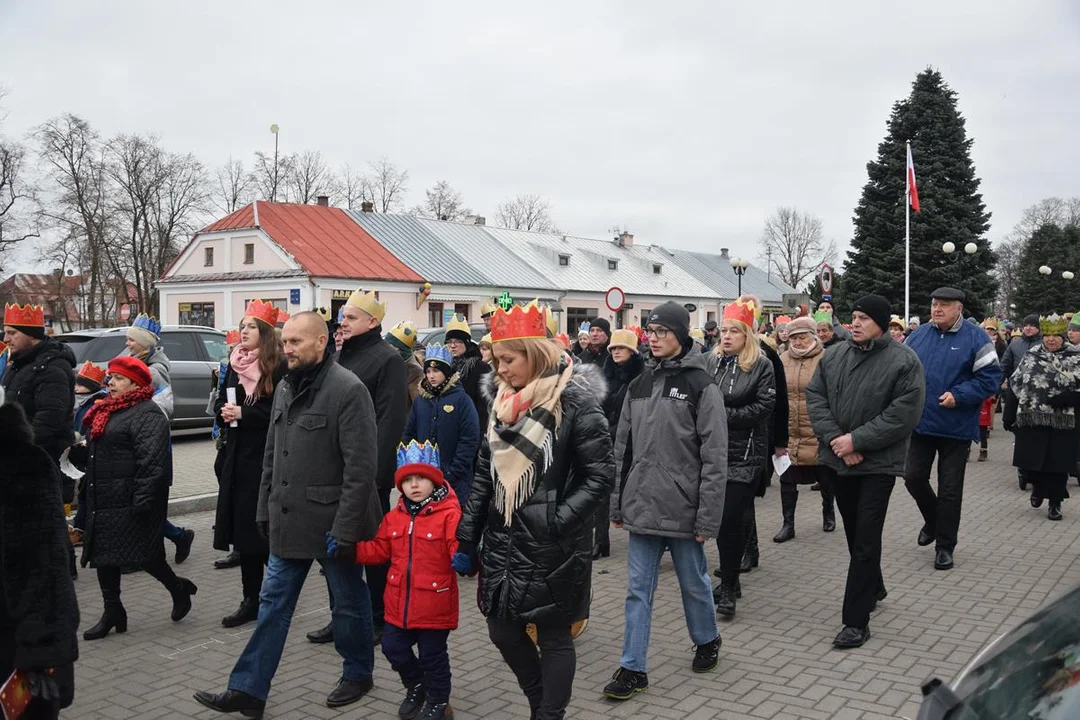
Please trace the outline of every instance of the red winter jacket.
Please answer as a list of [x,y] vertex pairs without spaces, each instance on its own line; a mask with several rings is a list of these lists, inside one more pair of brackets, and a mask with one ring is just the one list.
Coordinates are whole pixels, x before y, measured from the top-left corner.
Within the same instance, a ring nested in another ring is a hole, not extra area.
[[982,427],[992,427],[993,423],[994,407],[996,397],[992,396],[983,401],[980,411],[979,426]]
[[447,485],[449,495],[440,501],[429,503],[413,518],[406,509],[403,498],[382,521],[374,539],[356,543],[356,559],[358,564],[375,565],[390,563],[384,597],[386,622],[403,629],[454,629],[458,626],[459,600],[457,577],[449,561],[458,548],[456,533],[461,516],[460,506],[452,488]]

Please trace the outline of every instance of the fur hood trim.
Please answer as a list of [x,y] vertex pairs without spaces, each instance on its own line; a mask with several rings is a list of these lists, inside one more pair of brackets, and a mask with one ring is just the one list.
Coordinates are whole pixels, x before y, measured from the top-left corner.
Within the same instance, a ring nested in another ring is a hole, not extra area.
[[[600,366],[572,360],[573,374],[563,393],[565,398],[572,404],[579,403],[586,398],[591,396],[598,404],[602,404],[609,392],[608,382]],[[495,398],[497,373],[493,371],[481,377],[480,388],[483,397],[489,406]]]

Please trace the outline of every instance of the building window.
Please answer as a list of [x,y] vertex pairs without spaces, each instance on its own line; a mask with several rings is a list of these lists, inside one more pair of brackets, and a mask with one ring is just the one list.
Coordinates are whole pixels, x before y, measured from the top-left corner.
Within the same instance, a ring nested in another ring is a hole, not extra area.
[[648,318],[653,310],[651,309],[641,309],[641,317],[640,326],[643,328],[647,326],[648,322]]
[[460,316],[463,317],[466,322],[469,322],[470,318],[470,312],[471,304],[465,303],[456,303],[455,306],[455,313]]
[[244,264],[254,264],[255,247],[254,243],[246,243],[244,246]]
[[598,313],[597,308],[579,308],[569,307],[566,311],[567,331],[574,339],[582,322],[587,322],[596,317]]
[[653,264],[652,268],[654,274],[661,274],[662,269],[662,265],[660,264]]
[[716,312],[714,311],[707,311],[707,322],[715,322],[716,320]]
[[570,255],[561,254],[559,257],[559,265],[564,267],[569,266],[570,262]]
[[214,247],[205,247],[204,250],[204,267],[212,267],[214,264]]
[[443,327],[443,304],[435,302],[428,302],[429,316],[429,327]]
[[179,303],[178,308],[179,325],[195,325],[207,327],[216,327],[215,314],[215,306],[213,302],[207,303]]
[[618,269],[618,261],[616,260],[609,259],[607,262],[608,269],[613,271]]

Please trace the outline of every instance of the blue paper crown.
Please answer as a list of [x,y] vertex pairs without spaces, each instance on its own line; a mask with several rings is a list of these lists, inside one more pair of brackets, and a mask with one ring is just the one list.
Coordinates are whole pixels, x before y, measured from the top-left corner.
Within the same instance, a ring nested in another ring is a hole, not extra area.
[[591,328],[591,324],[587,321],[583,321],[579,326],[579,333],[588,333]]
[[400,468],[406,465],[415,464],[425,464],[437,468],[441,467],[438,447],[426,440],[422,445],[413,440],[408,445],[400,444],[397,453],[397,467]]
[[147,331],[151,333],[155,336],[159,336],[161,328],[161,323],[156,319],[144,313],[137,316],[132,324],[133,327],[139,328]]
[[337,313],[336,320],[339,325],[343,323],[344,317],[344,306],[340,306]]
[[446,346],[439,344],[432,344],[425,347],[425,365],[430,362],[437,361],[444,363],[453,368],[453,357],[451,351]]

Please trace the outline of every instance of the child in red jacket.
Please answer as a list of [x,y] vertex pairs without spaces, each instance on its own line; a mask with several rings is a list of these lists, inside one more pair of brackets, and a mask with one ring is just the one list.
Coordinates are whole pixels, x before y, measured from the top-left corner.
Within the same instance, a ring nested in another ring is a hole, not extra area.
[[981,407],[979,420],[980,436],[980,450],[978,458],[979,462],[986,461],[988,454],[988,437],[993,424],[994,408],[996,396],[992,396],[984,400]]
[[[451,671],[447,643],[450,630],[457,628],[459,603],[457,578],[450,561],[459,546],[455,536],[462,511],[453,490],[442,476],[438,449],[426,441],[422,446],[413,441],[399,447],[395,483],[401,494],[398,504],[383,520],[373,540],[341,545],[328,533],[327,544],[329,558],[352,554],[355,563],[365,565],[390,564],[385,592],[385,627],[381,644],[384,655],[399,674],[406,689],[406,697],[398,710],[402,719],[441,720],[454,717],[449,702],[451,687]],[[413,646],[418,646],[419,659],[413,651]]]

